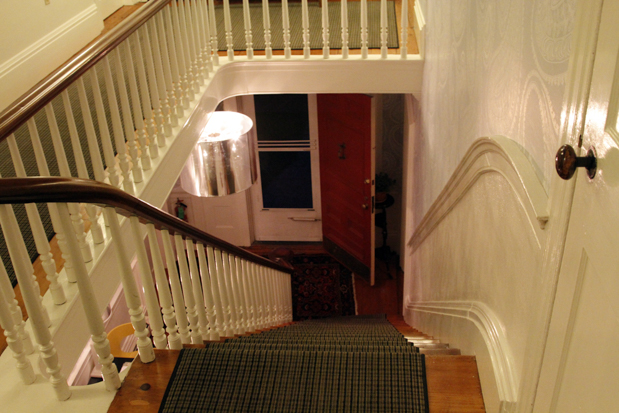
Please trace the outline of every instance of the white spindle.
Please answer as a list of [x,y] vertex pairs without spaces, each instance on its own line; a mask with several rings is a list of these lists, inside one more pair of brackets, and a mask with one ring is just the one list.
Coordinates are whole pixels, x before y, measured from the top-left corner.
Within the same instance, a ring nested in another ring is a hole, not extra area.
[[198,11],[200,15],[199,21],[200,27],[199,31],[201,39],[202,46],[202,50],[205,56],[204,60],[207,65],[205,72],[205,80],[210,76],[208,72],[213,70],[212,51],[210,40],[210,24],[208,16],[208,9],[207,0],[198,0],[197,5]]
[[114,152],[107,122],[107,116],[105,112],[105,108],[101,94],[96,67],[90,71],[90,80],[95,103],[95,107],[99,129],[99,133],[105,161],[107,167],[108,175],[111,184],[116,187],[120,187],[120,182]]
[[268,60],[272,58],[271,36],[270,17],[270,10],[268,0],[262,0],[263,22],[264,29],[265,51],[265,56]]
[[160,303],[166,327],[166,331],[168,335],[168,341],[170,349],[178,350],[182,348],[182,342],[177,330],[176,319],[170,291],[170,285],[166,275],[154,225],[152,224],[147,224],[147,229],[151,255]]
[[234,332],[232,326],[231,316],[230,295],[226,281],[226,275],[223,260],[222,253],[219,249],[215,249],[214,251],[217,267],[217,277],[219,285],[219,290],[221,297],[224,319],[224,332],[226,337],[234,337]]
[[219,64],[219,57],[218,53],[219,49],[217,35],[217,28],[215,11],[214,0],[208,0],[209,21],[210,31],[211,47],[213,54],[213,64],[217,67]]
[[402,0],[401,11],[401,43],[400,47],[401,55],[401,59],[407,59],[407,51],[408,29],[409,25],[408,16],[408,0]]
[[243,266],[244,280],[243,284],[245,287],[245,292],[248,297],[249,306],[248,311],[250,323],[249,327],[251,331],[256,331],[259,327],[258,312],[258,304],[253,275],[250,266],[251,265],[247,260],[243,260]]
[[[133,118],[137,132],[141,153],[142,169],[147,170],[151,169],[151,158],[148,152],[147,138],[146,129],[144,121],[144,117],[142,111],[142,104],[140,100],[140,94],[137,81],[133,59],[133,54],[131,50],[131,46],[128,39],[119,47],[124,47],[126,65],[131,97],[133,112]],[[154,135],[149,138],[154,139]]]
[[135,330],[135,336],[138,338],[137,345],[140,358],[143,363],[148,363],[153,361],[155,357],[149,331],[146,325],[143,308],[141,304],[137,286],[132,271],[130,258],[127,253],[118,218],[114,208],[110,207],[105,207],[103,213],[107,215],[107,219],[109,224],[117,263],[125,298],[129,311],[131,322]]
[[198,269],[195,250],[193,241],[187,237],[186,242],[187,256],[189,263],[190,274],[194,299],[196,303],[196,308],[198,316],[199,328],[201,336],[201,341],[208,339],[208,324],[200,277],[200,273]]
[[348,19],[348,15],[347,0],[341,0],[341,19],[342,41],[342,58],[347,59],[349,55],[349,36]]
[[309,23],[309,19],[308,0],[302,0],[302,26],[303,50],[305,59],[309,59],[311,50],[310,47],[310,38]]
[[176,49],[175,28],[172,21],[172,14],[171,9],[175,7],[173,2],[172,4],[164,9],[164,17],[166,42],[169,48],[169,57],[171,68],[171,74],[173,82],[175,107],[178,120],[184,116],[184,108],[188,106],[188,101],[183,93],[182,79],[182,75],[178,61],[178,53]]
[[175,43],[177,54],[177,60],[179,68],[179,73],[181,77],[181,86],[183,93],[183,105],[185,109],[189,109],[189,102],[195,98],[191,84],[190,69],[191,63],[186,60],[185,50],[187,46],[183,33],[179,16],[179,8],[180,6],[177,1],[176,4],[172,3],[171,13],[174,30]]
[[277,272],[278,291],[279,291],[281,307],[281,315],[282,323],[288,322],[288,318],[287,297],[286,293],[287,293],[285,286],[286,281],[291,276],[283,272]]
[[192,62],[192,68],[194,79],[193,86],[196,94],[200,93],[200,86],[204,84],[203,71],[205,66],[201,56],[197,37],[196,36],[196,19],[197,15],[195,12],[195,7],[191,6],[194,1],[185,0],[183,9],[184,13],[184,19],[186,23],[186,27],[189,44],[189,49]]
[[387,45],[388,32],[387,11],[387,0],[381,0],[380,10],[381,42],[381,59],[387,59],[388,50]]
[[252,262],[248,265],[251,273],[256,300],[256,304],[255,311],[257,319],[257,325],[259,329],[263,329],[266,327],[264,305],[264,300],[262,288],[260,281],[258,270],[256,264]]
[[152,333],[155,346],[160,349],[165,349],[168,343],[163,326],[163,322],[156,291],[153,280],[144,242],[144,236],[140,228],[139,219],[135,216],[131,216],[130,221],[133,238],[136,248],[136,252],[140,273],[140,277],[144,293],[146,307],[148,314],[149,323]]
[[223,269],[224,277],[227,289],[227,293],[229,302],[230,324],[230,328],[234,334],[240,334],[240,329],[238,325],[238,317],[236,300],[237,298],[235,294],[233,281],[232,276],[232,272],[230,258],[227,252],[222,252],[222,257]]
[[283,32],[284,46],[285,58],[288,59],[291,57],[290,36],[289,10],[288,7],[288,0],[282,0],[282,18]]
[[228,336],[227,329],[227,322],[219,280],[217,264],[215,257],[214,251],[212,246],[208,245],[207,248],[208,266],[211,284],[213,299],[215,304],[217,319],[217,331],[220,336]]
[[116,77],[118,84],[118,88],[121,104],[125,136],[128,142],[128,149],[133,165],[131,169],[134,183],[139,183],[143,181],[142,167],[138,163],[139,157],[138,148],[136,142],[136,134],[132,117],[124,71],[122,65],[120,50],[120,48],[117,48],[111,52],[114,59],[114,63],[116,71]]
[[275,300],[275,320],[277,325],[280,325],[284,323],[283,310],[283,298],[281,292],[281,285],[280,281],[281,277],[278,271],[270,269],[272,284],[274,300]]
[[[41,260],[42,266],[46,274],[46,278],[50,283],[49,289],[51,293],[54,304],[60,305],[67,301],[62,287],[58,282],[58,275],[56,271],[56,264],[51,253],[50,246],[40,216],[39,212],[35,204],[31,203],[25,205],[27,215],[37,251]],[[8,144],[11,156],[17,177],[21,178],[26,177],[26,173],[14,135],[12,133],[7,139]]]
[[194,58],[190,22],[186,12],[186,5],[188,0],[177,0],[179,19],[183,44],[183,47],[188,78],[188,86],[194,94],[199,92],[198,75]]
[[[34,371],[30,362],[26,355],[25,347],[19,335],[18,328],[13,319],[9,306],[9,302],[1,298],[0,303],[0,326],[4,331],[6,338],[7,345],[11,350],[16,361],[16,366],[21,379],[24,384],[29,384],[33,383],[36,377]],[[2,291],[3,285],[0,283],[0,297],[4,297],[4,292]]]
[[193,344],[202,344],[202,336],[200,331],[198,313],[196,307],[196,301],[194,297],[192,281],[189,272],[187,260],[187,256],[183,242],[182,236],[179,234],[175,234],[174,238],[177,256],[177,260],[179,268],[185,304],[189,321],[189,325],[191,332],[191,336]]
[[360,23],[361,27],[361,55],[362,59],[368,59],[368,34],[367,11],[367,0],[361,0],[360,9],[361,19]]
[[328,59],[330,54],[329,41],[329,27],[328,6],[328,0],[322,0],[322,24],[323,46],[323,59]]
[[243,334],[248,331],[248,318],[247,314],[248,300],[245,293],[243,285],[243,273],[242,262],[239,257],[231,257],[234,261],[234,265],[231,267],[236,270],[233,273],[233,277],[235,277],[235,283],[239,300],[237,301],[238,307],[239,323],[241,330],[240,334]]
[[285,282],[286,294],[287,302],[287,306],[288,322],[293,322],[292,291],[291,280],[291,276],[287,276]]
[[253,59],[254,54],[253,51],[253,38],[251,24],[251,18],[248,0],[243,0],[243,11],[244,25],[246,44],[246,53],[248,59]]
[[227,53],[228,61],[234,61],[234,55],[233,40],[231,19],[230,12],[229,0],[224,0],[223,3],[224,19],[225,35],[227,47]]
[[22,238],[19,234],[19,228],[12,209],[11,205],[0,205],[0,222],[5,238],[6,243],[29,317],[35,339],[39,346],[40,356],[46,366],[46,370],[49,374],[52,385],[59,400],[67,400],[71,394],[65,378],[60,371],[56,349],[51,339],[48,320],[44,313],[40,300],[40,296],[32,282],[31,264]]
[[260,280],[262,287],[264,300],[265,318],[268,327],[274,325],[274,301],[272,295],[272,291],[270,287],[270,279],[269,275],[268,268],[262,266],[258,266],[260,276]]
[[[110,114],[112,122],[112,130],[119,164],[123,178],[123,189],[130,194],[134,194],[134,188],[130,178],[130,160],[127,151],[127,146],[119,108],[110,65],[108,57],[106,55],[101,63],[103,68],[106,91],[107,95]],[[122,72],[119,74],[122,76]]]
[[[145,75],[149,81],[146,82],[149,88],[150,105],[152,106],[151,123],[154,129],[158,147],[165,147],[166,143],[165,139],[163,110],[162,110],[154,63],[152,55],[153,51],[151,46],[150,37],[146,25],[140,28],[136,37],[136,42],[142,53],[142,65],[138,65],[138,70],[141,79],[142,70],[145,69]],[[143,41],[139,41],[141,35]]]
[[277,289],[275,282],[273,273],[273,269],[265,267],[265,273],[267,277],[268,281],[268,292],[270,303],[270,316],[272,325],[279,325],[279,307]]
[[[82,116],[87,138],[91,162],[96,180],[102,183],[105,179],[105,173],[94,126],[84,84],[82,78],[79,78],[76,83]],[[63,170],[61,169],[61,175],[63,175]]]
[[[111,354],[110,346],[100,312],[99,307],[94,289],[90,281],[88,271],[84,263],[80,261],[76,263],[76,270],[77,284],[80,294],[82,305],[89,327],[95,350],[99,358],[99,361],[102,366],[102,374],[107,390],[112,391],[120,387],[120,380],[117,369],[113,362],[114,358]],[[68,213],[67,204],[59,203],[58,207],[63,227],[68,234],[71,224],[68,218]],[[67,238],[67,244],[72,253],[76,254],[79,247],[76,238],[71,236]]]
[[243,318],[243,301],[244,299],[241,294],[238,281],[238,274],[237,259],[238,258],[231,254],[228,257],[230,265],[230,277],[233,293],[235,305],[234,311],[236,315],[236,319],[235,330],[237,334],[244,334],[245,330]]
[[[71,177],[71,174],[58,127],[52,105],[50,102],[45,108],[46,115],[49,125],[55,153],[61,176],[67,177]],[[78,205],[71,203],[69,207],[74,230],[79,242],[82,257],[85,262],[89,262],[93,259],[90,247],[85,241],[86,237],[84,231],[84,225]]]
[[[161,62],[163,71],[165,84],[167,109],[169,110],[170,128],[178,126],[177,106],[179,106],[179,102],[176,97],[175,93],[173,76],[174,76],[171,59],[175,58],[173,53],[168,50],[169,43],[168,34],[164,21],[164,15],[169,12],[169,7],[166,7],[162,12],[157,14],[155,26],[154,30],[159,33],[157,33],[160,49]],[[178,76],[178,70],[176,67],[176,76]]]
[[208,339],[212,341],[216,341],[220,339],[218,323],[218,317],[222,318],[217,312],[213,295],[213,289],[212,285],[205,253],[205,248],[203,244],[198,243],[197,248],[200,270],[204,300],[206,307],[207,317],[209,325]]
[[0,258],[0,301],[3,301],[7,305],[11,315],[14,327],[17,332],[17,338],[23,343],[25,354],[31,354],[35,351],[29,334],[27,330],[25,330],[25,322],[23,319],[23,314],[16,298],[15,292],[8,275],[3,261]]
[[[64,268],[67,275],[67,279],[71,282],[75,282],[75,277],[73,263],[73,259],[70,254],[66,245],[65,235],[60,224],[57,206],[55,203],[49,203],[47,204],[54,231],[56,232],[56,236],[62,257],[65,261]],[[32,117],[27,122],[33,148],[40,176],[50,176],[50,174],[44,152],[41,143],[34,117]]]
[[168,230],[163,229],[161,233],[166,261],[166,265],[173,299],[178,330],[183,344],[190,344],[192,340],[189,328],[189,322],[187,317],[187,313],[185,309],[185,303],[178,273],[176,266],[176,259],[174,255]]
[[[90,179],[86,165],[81,145],[80,139],[75,122],[72,108],[67,90],[64,90],[61,94],[67,121],[77,171],[80,178],[85,179]],[[104,239],[101,227],[98,220],[96,208],[93,205],[85,204],[85,208],[91,225],[90,229],[94,244],[99,244],[103,243]]]
[[[166,88],[165,78],[161,50],[159,34],[157,32],[156,18],[154,18],[148,22],[146,27],[150,29],[150,36],[152,44],[152,50],[153,62],[155,66],[156,84],[158,90],[158,94],[164,133],[166,137],[170,137],[172,134],[172,130],[171,109],[168,100],[168,94]],[[167,62],[169,69],[169,62]]]
[[140,33],[138,32],[126,40],[129,44],[133,44],[133,51],[135,52],[137,71],[140,88],[140,96],[146,129],[148,134],[149,146],[149,151],[151,159],[157,158],[159,154],[157,142],[159,135],[163,136],[163,132],[156,123],[147,78],[145,66],[147,63],[144,58],[140,38]]

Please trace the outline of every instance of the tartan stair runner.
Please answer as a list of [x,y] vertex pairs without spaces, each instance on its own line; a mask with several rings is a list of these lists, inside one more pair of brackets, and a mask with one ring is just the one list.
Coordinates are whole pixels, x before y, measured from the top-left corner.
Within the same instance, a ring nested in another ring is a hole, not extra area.
[[350,316],[306,321],[246,337],[232,339],[222,343],[208,343],[205,348],[191,348],[182,350],[159,411],[164,412],[380,412],[428,412],[428,406],[424,356],[411,344],[382,316]]

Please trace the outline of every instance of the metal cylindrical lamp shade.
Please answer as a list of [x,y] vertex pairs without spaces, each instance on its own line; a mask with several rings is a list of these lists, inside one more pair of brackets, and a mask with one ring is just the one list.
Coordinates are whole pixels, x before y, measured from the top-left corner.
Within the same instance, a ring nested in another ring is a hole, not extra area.
[[214,112],[209,120],[189,158],[181,174],[181,187],[187,192],[193,195],[203,197],[225,196],[247,190],[256,180],[257,174],[255,156],[255,152],[247,134],[253,125],[252,119],[242,114],[234,112]]

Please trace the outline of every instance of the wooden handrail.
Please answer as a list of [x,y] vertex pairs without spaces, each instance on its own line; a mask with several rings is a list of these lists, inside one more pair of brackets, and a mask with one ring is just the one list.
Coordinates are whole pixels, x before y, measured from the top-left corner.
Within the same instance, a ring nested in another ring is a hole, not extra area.
[[146,202],[110,185],[90,180],[75,178],[45,177],[30,177],[26,178],[6,178],[0,179],[0,204],[53,203],[57,202],[68,203],[87,203],[113,207],[121,214],[125,216],[137,216],[142,223],[153,223],[157,229],[166,229],[170,232],[178,234],[186,238],[207,243],[221,250],[252,262],[291,274],[292,270],[288,267],[281,265],[208,234]]
[[125,20],[57,69],[33,87],[0,113],[0,142],[6,138],[74,82],[158,12],[172,0],[151,0]]

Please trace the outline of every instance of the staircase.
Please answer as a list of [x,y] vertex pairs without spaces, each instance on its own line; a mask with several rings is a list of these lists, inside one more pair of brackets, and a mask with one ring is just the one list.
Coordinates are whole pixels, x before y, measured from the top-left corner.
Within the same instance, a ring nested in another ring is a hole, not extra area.
[[[150,412],[154,411],[175,412],[194,408],[198,411],[283,411],[358,412],[375,411],[438,412],[442,411],[483,412],[484,408],[474,357],[456,355],[459,351],[444,344],[431,342],[412,345],[412,340],[436,341],[406,325],[401,316],[373,315],[311,320],[219,342],[208,342],[203,345],[191,345],[180,351],[157,351],[157,363],[144,364],[136,360],[108,412]],[[164,391],[168,400],[161,408]],[[468,394],[463,394],[462,386],[467,387]],[[431,351],[432,357],[422,354]]]

